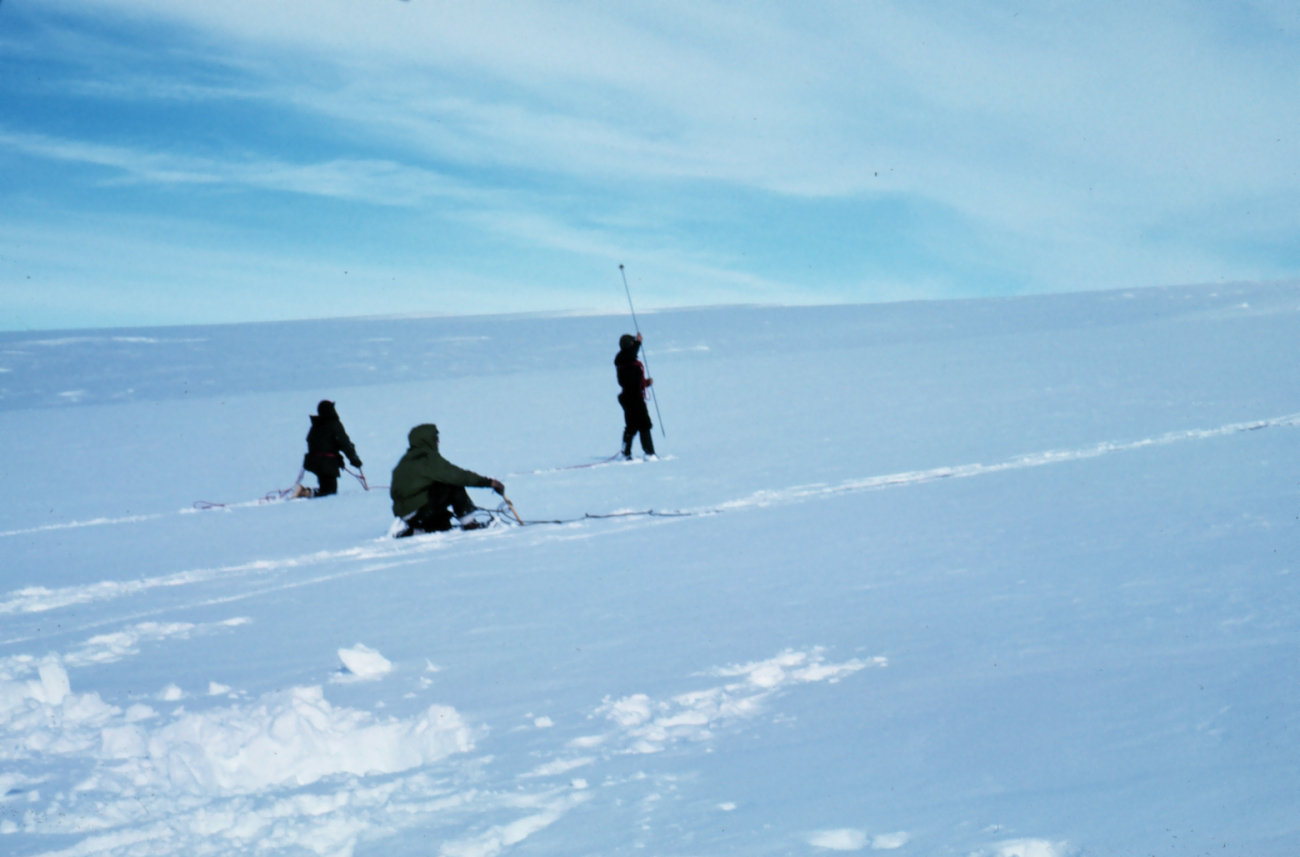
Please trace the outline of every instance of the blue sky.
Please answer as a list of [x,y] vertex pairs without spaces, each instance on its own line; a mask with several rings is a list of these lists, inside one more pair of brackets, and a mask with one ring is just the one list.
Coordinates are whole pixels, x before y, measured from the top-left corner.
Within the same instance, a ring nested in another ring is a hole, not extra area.
[[624,302],[616,265],[624,263],[643,307],[729,303],[820,303],[979,296],[1297,277],[1300,263],[1300,11],[1294,3],[625,3],[441,3],[430,0],[2,0],[0,29],[0,329],[44,329],[417,313],[619,310]]

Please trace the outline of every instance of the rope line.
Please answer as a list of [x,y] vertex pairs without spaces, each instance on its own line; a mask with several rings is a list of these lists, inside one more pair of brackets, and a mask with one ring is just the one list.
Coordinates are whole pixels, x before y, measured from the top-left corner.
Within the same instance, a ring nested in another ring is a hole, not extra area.
[[373,488],[377,490],[391,488],[387,485],[370,485],[367,480],[361,467],[355,472],[350,469],[347,464],[343,464],[342,467],[344,471],[356,478],[365,490],[369,491]]
[[710,509],[695,511],[679,511],[637,510],[602,514],[585,513],[582,517],[566,519],[547,519],[525,520],[513,515],[506,502],[502,502],[496,509],[478,509],[497,521],[510,526],[559,525],[577,523],[587,520],[640,517],[690,517],[720,514],[722,510]]
[[[261,498],[256,501],[257,505],[262,505],[282,501],[293,495],[300,486],[306,469],[300,469],[299,473],[294,482],[288,489],[274,489],[268,492]],[[233,504],[201,500],[193,502],[193,508],[204,511],[214,509],[229,508]]]
[[621,451],[608,457],[597,461],[580,464],[564,466],[543,470],[537,470],[507,473],[506,478],[518,476],[538,475],[546,473],[558,472],[575,469],[580,469],[591,468],[611,463],[623,457]]

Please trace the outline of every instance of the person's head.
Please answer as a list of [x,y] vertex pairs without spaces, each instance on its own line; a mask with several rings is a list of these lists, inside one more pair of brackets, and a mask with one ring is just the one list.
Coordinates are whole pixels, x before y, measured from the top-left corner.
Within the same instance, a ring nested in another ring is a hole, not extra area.
[[437,450],[439,439],[439,431],[436,424],[420,424],[413,428],[408,435],[408,442],[411,447],[424,446],[429,446]]
[[317,411],[318,415],[325,418],[334,419],[338,418],[334,402],[327,400],[323,400],[318,403]]
[[619,342],[620,350],[626,350],[634,348],[637,344],[635,337],[630,334],[625,334],[620,337]]

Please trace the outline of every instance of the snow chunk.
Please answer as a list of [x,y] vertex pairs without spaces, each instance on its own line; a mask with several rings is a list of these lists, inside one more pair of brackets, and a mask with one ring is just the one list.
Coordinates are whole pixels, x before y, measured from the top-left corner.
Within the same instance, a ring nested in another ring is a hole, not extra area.
[[649,697],[644,694],[635,694],[613,702],[608,702],[597,711],[605,714],[619,725],[626,727],[636,726],[650,719],[652,715]]
[[[753,716],[759,712],[767,699],[789,686],[818,681],[836,682],[841,678],[872,665],[884,666],[885,658],[857,659],[837,664],[824,662],[823,650],[819,647],[806,652],[787,650],[768,660],[713,670],[706,674],[728,677],[745,677],[743,681],[678,695],[666,701],[654,701],[644,694],[635,694],[615,700],[606,697],[595,713],[614,721],[626,742],[622,752],[647,754],[659,752],[670,742],[682,739],[696,741],[712,738],[711,729],[715,724]],[[580,746],[575,739],[569,746]]]
[[131,775],[134,781],[160,776],[174,786],[196,794],[250,794],[274,786],[306,785],[340,772],[358,775],[397,773],[473,747],[472,734],[452,707],[433,705],[423,715],[410,719],[379,722],[367,712],[331,706],[323,697],[320,686],[296,688],[264,696],[250,707],[234,707],[190,713],[153,733],[148,742],[149,764]]
[[[17,656],[0,661],[0,733],[7,737],[0,745],[0,762],[37,756],[50,757],[92,753],[102,740],[100,730],[121,713],[120,709],[105,704],[96,693],[78,695],[72,692],[67,674],[57,654],[38,661],[30,656]],[[36,679],[21,680],[35,672]]]
[[899,848],[906,844],[911,838],[910,834],[906,832],[900,831],[894,833],[877,835],[872,839],[871,848],[877,850],[890,850]]
[[[259,842],[271,842],[274,851],[302,845],[317,853],[348,854],[361,832],[376,823],[394,790],[405,790],[405,807],[429,795],[430,780],[416,771],[406,782],[382,782],[368,789],[353,779],[332,794],[274,794],[333,776],[400,773],[473,748],[474,735],[453,708],[435,705],[412,718],[380,720],[368,712],[330,706],[319,687],[297,687],[244,704],[195,713],[177,709],[174,719],[150,729],[158,714],[148,705],[134,704],[125,711],[105,704],[96,693],[74,694],[57,654],[44,659],[19,654],[0,661],[0,766],[9,770],[13,761],[33,758],[83,760],[95,766],[73,790],[98,793],[85,812],[65,811],[60,824],[67,833],[95,833],[82,843],[103,851],[161,836],[181,836],[169,853],[199,853],[209,837],[221,836],[240,854]],[[0,773],[1,795],[36,781],[15,773]],[[39,803],[40,792],[26,789],[20,799]],[[157,797],[146,806],[136,799],[139,789]],[[141,825],[97,833],[133,819]],[[573,803],[554,804],[554,818]],[[249,795],[264,795],[270,802],[249,802]],[[518,841],[507,825],[503,842]]]
[[[70,695],[71,689],[67,673],[58,655],[52,655],[39,661],[31,656],[17,656],[0,660],[0,725],[12,714],[32,704],[58,706]],[[14,680],[22,676],[30,675],[36,672],[36,678],[25,681]]]
[[107,759],[125,759],[143,757],[147,752],[147,736],[144,730],[138,726],[129,724],[124,726],[103,728],[102,733],[102,756]]
[[377,651],[359,643],[351,649],[338,649],[338,655],[347,671],[336,680],[343,681],[376,680],[392,671],[394,665]]
[[33,683],[31,697],[50,705],[59,705],[71,692],[69,679],[66,671],[57,659],[49,659],[38,668],[39,684]]
[[813,846],[826,849],[844,851],[854,851],[862,849],[866,844],[867,838],[865,832],[855,829],[847,828],[815,832],[806,840]]

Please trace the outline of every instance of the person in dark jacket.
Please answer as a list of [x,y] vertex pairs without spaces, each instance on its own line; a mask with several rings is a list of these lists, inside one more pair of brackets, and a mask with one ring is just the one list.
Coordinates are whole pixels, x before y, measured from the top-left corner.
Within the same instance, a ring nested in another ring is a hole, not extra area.
[[489,488],[504,496],[505,486],[496,479],[483,476],[450,463],[439,452],[439,431],[435,424],[422,424],[413,428],[408,435],[409,448],[393,471],[390,492],[394,515],[404,521],[406,526],[395,537],[402,538],[421,532],[450,531],[452,514],[462,519],[462,529],[475,529],[482,524],[465,518],[477,509],[466,491],[466,487]]
[[343,455],[354,467],[361,469],[362,463],[337,414],[334,402],[323,399],[318,405],[317,414],[310,417],[312,424],[306,438],[308,449],[303,462],[303,469],[316,475],[320,486],[314,491],[299,485],[294,497],[321,497],[337,493],[337,480],[343,464]]
[[619,340],[620,350],[614,360],[621,389],[618,400],[623,409],[625,420],[622,454],[625,459],[631,459],[632,438],[639,433],[642,449],[647,457],[655,454],[651,433],[652,425],[646,404],[646,390],[654,381],[645,377],[644,366],[637,357],[643,339],[639,332],[635,337],[626,333]]

